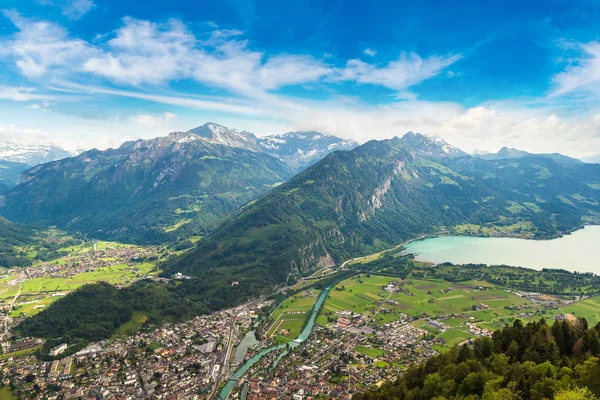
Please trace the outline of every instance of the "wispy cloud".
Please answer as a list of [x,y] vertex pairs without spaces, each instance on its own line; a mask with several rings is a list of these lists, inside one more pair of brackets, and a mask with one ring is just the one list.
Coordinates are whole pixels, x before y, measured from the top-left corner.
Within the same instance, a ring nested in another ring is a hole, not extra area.
[[[94,99],[116,96],[163,104],[171,111],[161,114],[137,113],[126,118],[126,123],[112,121],[84,122],[74,119],[77,133],[83,125],[94,137],[77,139],[98,147],[118,144],[123,138],[123,127],[147,136],[161,134],[184,121],[180,108],[218,113],[223,123],[267,133],[277,129],[312,129],[362,140],[400,135],[409,130],[441,135],[453,143],[468,150],[480,147],[490,150],[506,145],[537,151],[568,151],[576,155],[600,150],[600,116],[593,114],[568,118],[546,104],[532,110],[523,104],[488,104],[467,108],[457,103],[420,101],[411,90],[420,83],[435,77],[461,79],[460,73],[448,69],[462,59],[462,54],[430,55],[403,53],[390,61],[382,61],[378,53],[364,51],[367,58],[337,61],[336,57],[315,56],[308,54],[272,54],[256,49],[240,30],[222,28],[208,24],[208,32],[194,32],[181,20],[155,22],[126,18],[116,31],[100,33],[92,42],[73,37],[59,24],[25,18],[13,10],[3,11],[19,31],[0,41],[0,61],[13,65],[30,84],[12,87],[0,87],[0,99],[27,103],[30,108],[38,110],[50,108],[45,105],[73,95]],[[577,62],[553,78],[555,95],[588,90],[600,82],[600,44],[594,42],[581,46],[582,56]],[[337,95],[336,89],[346,82],[384,87],[395,92],[387,104],[372,105],[353,97]],[[316,101],[284,94],[280,89],[295,85],[306,87],[327,87],[328,95]],[[192,82],[204,95],[173,91],[171,83],[184,80]],[[4,126],[5,135],[26,129]],[[29,136],[43,135],[44,130],[32,129]],[[103,130],[119,132],[113,137],[100,134]]]
[[575,62],[553,78],[554,88],[551,95],[555,96],[577,91],[600,93],[600,42],[591,42],[584,44],[579,44],[578,47],[581,51],[581,55]]
[[413,85],[435,76],[442,70],[460,59],[461,55],[422,57],[413,53],[400,55],[398,59],[385,65],[370,64],[360,60],[348,60],[345,66],[332,65],[311,55],[295,54],[280,54],[270,55],[252,49],[247,41],[241,38],[244,32],[237,30],[212,29],[207,38],[200,37],[191,32],[182,21],[174,19],[161,23],[125,18],[122,26],[110,35],[101,35],[93,43],[70,37],[67,31],[59,25],[44,21],[34,21],[23,17],[13,10],[3,12],[19,30],[12,38],[4,41],[5,49],[0,55],[13,60],[24,76],[32,79],[71,75],[70,78],[99,77],[120,85],[132,86],[151,85],[167,85],[171,82],[181,80],[192,80],[208,86],[251,97],[261,97],[267,92],[275,91],[283,87],[318,82],[332,82],[353,81],[358,83],[384,86],[394,90],[404,90]]
[[29,78],[39,78],[50,72],[57,74],[62,74],[70,72],[97,51],[85,41],[69,38],[66,30],[60,26],[46,21],[36,21],[25,18],[14,10],[4,10],[3,14],[20,30],[9,39],[0,41],[0,56],[13,60],[23,75]]
[[59,7],[64,15],[69,18],[75,20],[79,19],[92,10],[96,7],[96,6],[93,0],[35,0],[40,4]]
[[56,99],[56,96],[45,94],[38,93],[36,88],[32,87],[14,87],[0,86],[0,99],[9,100],[20,102],[27,102],[37,100],[45,100]]
[[50,111],[51,109],[51,105],[52,107],[55,103],[45,101],[41,103],[35,103],[28,106],[27,107],[27,108],[36,110],[44,112]]
[[343,81],[354,81],[358,83],[379,85],[399,91],[402,91],[412,86],[437,75],[446,68],[461,59],[462,55],[458,54],[445,57],[439,56],[434,56],[424,59],[417,54],[413,53],[408,54],[404,53],[398,59],[383,66],[373,65],[357,59],[349,60],[345,67],[337,70],[338,74],[332,79]]
[[371,57],[376,55],[377,53],[376,51],[370,48],[367,48],[362,52],[366,55]]

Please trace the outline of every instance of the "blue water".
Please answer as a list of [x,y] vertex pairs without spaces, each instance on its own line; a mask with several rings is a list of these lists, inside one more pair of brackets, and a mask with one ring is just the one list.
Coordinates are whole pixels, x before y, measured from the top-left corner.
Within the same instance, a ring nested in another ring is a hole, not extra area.
[[[237,379],[241,378],[245,373],[265,355],[277,350],[281,350],[287,346],[291,349],[298,347],[301,343],[307,339],[312,331],[316,318],[323,303],[331,287],[331,285],[321,292],[314,306],[310,317],[306,325],[298,337],[298,338],[291,342],[284,344],[276,345],[265,349],[256,354],[240,367],[232,376],[232,378]],[[226,399],[230,392],[238,383],[236,380],[230,379],[226,384],[220,393],[221,398]],[[274,367],[283,356],[289,352],[287,349],[285,352],[277,357],[273,365]]]
[[255,336],[255,331],[251,329],[244,337],[240,342],[235,350],[233,360],[237,363],[241,363],[245,356],[248,349],[249,348],[259,343]]
[[532,240],[508,238],[487,238],[463,236],[444,236],[411,242],[405,246],[405,253],[414,253],[417,260],[435,263],[450,262],[455,264],[478,263],[492,265],[507,265],[524,267],[539,270],[544,268],[563,269],[570,271],[591,272],[600,275],[600,226],[586,226],[585,228],[559,238],[550,240]]

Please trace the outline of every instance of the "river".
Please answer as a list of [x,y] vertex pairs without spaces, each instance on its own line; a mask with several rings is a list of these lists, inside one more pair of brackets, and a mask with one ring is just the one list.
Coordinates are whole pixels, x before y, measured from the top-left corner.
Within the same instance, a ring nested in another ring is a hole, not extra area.
[[253,346],[259,343],[255,335],[255,331],[251,329],[244,337],[237,346],[235,350],[233,359],[235,363],[241,363],[245,356],[248,349]]
[[[309,337],[320,309],[331,287],[331,285],[321,292],[312,310],[312,312],[306,325],[298,337],[298,338],[293,341],[286,344],[277,345],[264,349],[256,354],[247,361],[232,375],[232,379],[229,380],[221,391],[219,396],[225,400],[233,388],[238,384],[237,379],[241,378],[245,373],[265,355],[274,351],[284,349],[288,344],[291,349],[297,347]],[[279,355],[273,365],[274,367],[279,360],[283,355]],[[283,353],[287,354],[287,350]]]
[[508,238],[485,238],[465,236],[443,236],[411,242],[405,246],[404,253],[414,253],[417,260],[435,263],[450,262],[456,264],[478,263],[478,264],[519,266],[539,270],[544,268],[563,269],[574,272],[591,272],[600,275],[600,226],[591,225],[563,237],[549,240],[532,240]]

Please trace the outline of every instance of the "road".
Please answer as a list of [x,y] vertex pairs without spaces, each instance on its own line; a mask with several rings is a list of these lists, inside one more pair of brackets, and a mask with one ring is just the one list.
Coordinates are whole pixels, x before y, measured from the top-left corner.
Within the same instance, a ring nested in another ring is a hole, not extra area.
[[21,284],[18,291],[15,296],[11,302],[3,322],[4,324],[4,336],[8,335],[9,325],[8,320],[9,322],[10,317],[9,316],[23,288],[23,285]]

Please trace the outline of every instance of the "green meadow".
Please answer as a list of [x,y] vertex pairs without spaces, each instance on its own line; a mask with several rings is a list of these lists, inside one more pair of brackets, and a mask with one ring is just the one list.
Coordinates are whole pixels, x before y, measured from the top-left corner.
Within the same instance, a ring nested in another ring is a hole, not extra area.
[[[303,292],[299,293],[284,300],[272,313],[268,318],[273,322],[267,334],[268,336],[273,338],[276,343],[285,343],[294,340],[301,333],[304,323],[309,316],[320,292],[315,289],[312,296],[304,296]],[[286,336],[281,335],[282,331],[290,331]]]
[[[445,341],[445,345],[435,347],[439,349],[447,348],[473,337],[466,322],[473,322],[479,327],[492,331],[514,321],[519,313],[526,313],[520,319],[527,321],[535,320],[542,317],[550,318],[555,314],[572,312],[575,316],[586,317],[591,324],[600,321],[600,297],[582,301],[555,311],[545,311],[542,307],[503,289],[486,284],[453,283],[438,279],[406,279],[403,283],[401,292],[391,294],[383,289],[387,284],[399,279],[387,276],[360,274],[338,283],[329,293],[317,322],[324,326],[335,320],[337,311],[347,310],[372,317],[372,323],[382,325],[392,321],[401,319],[404,313],[412,320],[412,324]],[[449,317],[442,322],[450,327],[445,332],[428,325],[425,317]],[[480,311],[473,308],[481,303],[489,307]],[[510,310],[508,306],[520,306],[521,310]],[[486,287],[481,291],[478,286]],[[389,298],[390,302],[381,303]]]
[[561,311],[566,314],[571,314],[576,317],[581,318],[586,318],[590,327],[600,322],[600,296],[587,299],[582,300],[570,305],[562,306]]

